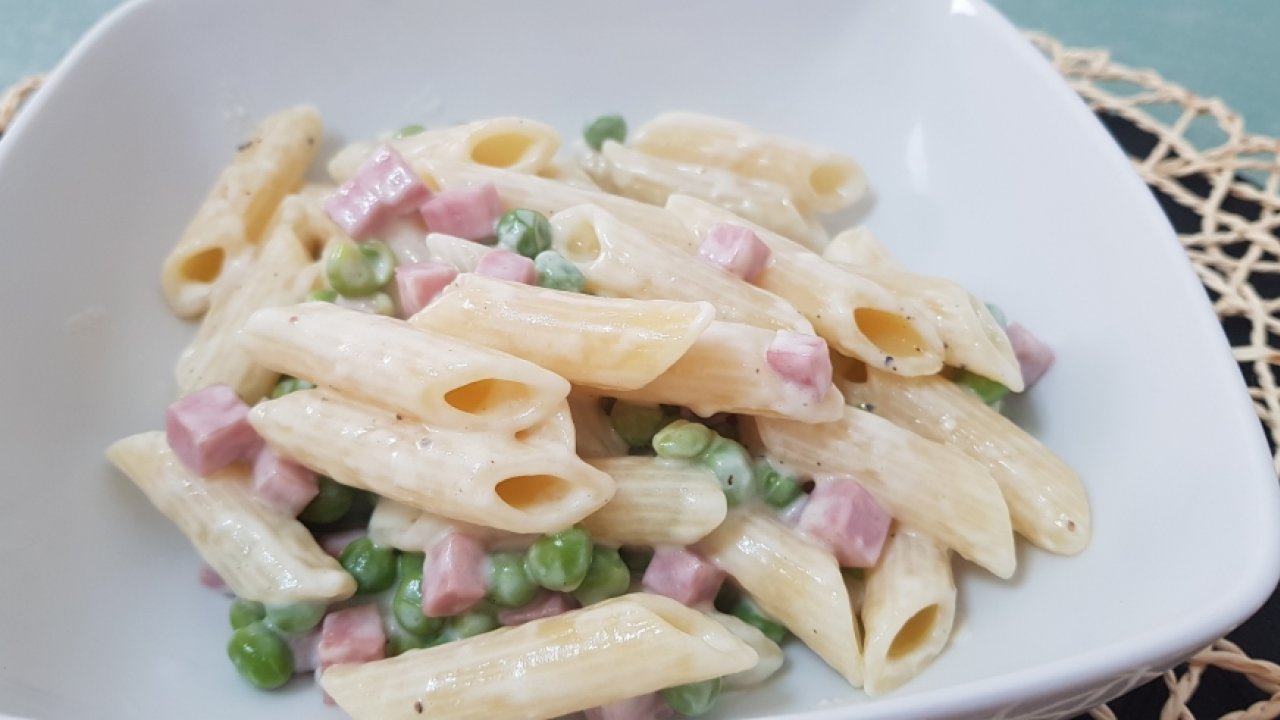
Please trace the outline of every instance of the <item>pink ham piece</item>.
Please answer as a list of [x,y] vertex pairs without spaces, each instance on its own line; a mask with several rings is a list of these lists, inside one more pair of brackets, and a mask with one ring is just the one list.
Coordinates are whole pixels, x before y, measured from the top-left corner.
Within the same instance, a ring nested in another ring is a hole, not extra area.
[[1007,329],[1007,335],[1021,368],[1024,385],[1028,389],[1038,381],[1054,364],[1055,356],[1053,350],[1041,341],[1025,327],[1017,323],[1011,323]]
[[330,534],[319,538],[319,543],[322,549],[329,555],[335,558],[339,557],[349,544],[363,537],[368,533],[363,529],[358,528]]
[[499,248],[491,250],[481,257],[475,270],[476,274],[519,283],[533,285],[536,279],[536,269],[532,260],[516,253]]
[[743,226],[721,223],[711,227],[698,249],[699,257],[749,282],[754,282],[770,261],[771,249],[751,230]]
[[400,154],[389,146],[382,146],[361,165],[355,174],[325,201],[325,209],[329,216],[353,238],[362,239],[384,222],[395,217],[411,213],[432,197],[431,192]]
[[713,601],[725,577],[724,573],[711,563],[689,550],[663,548],[656,550],[642,578],[642,585],[645,590],[670,597],[690,607]]
[[227,384],[215,384],[190,394],[170,404],[167,408],[165,422],[166,438],[169,446],[186,467],[198,475],[206,476],[236,461],[251,459],[260,446],[260,439],[247,420],[249,408]]
[[399,297],[401,318],[406,319],[415,314],[438,296],[444,288],[457,277],[458,272],[454,267],[440,262],[428,261],[395,267],[395,279]]
[[659,693],[650,693],[612,703],[585,710],[585,720],[669,720],[677,715],[674,710]]
[[766,359],[770,367],[783,379],[798,386],[817,400],[823,399],[832,387],[833,368],[826,340],[813,335],[780,330],[775,335],[766,352]]
[[253,467],[253,488],[258,497],[268,505],[292,517],[296,517],[317,495],[319,491],[317,475],[312,471],[296,463],[282,458],[268,447],[264,446],[258,451]]
[[849,477],[829,477],[818,480],[802,513],[797,527],[829,546],[842,567],[874,567],[877,563],[889,530],[891,518],[861,484]]
[[318,647],[319,666],[322,671],[335,664],[369,662],[385,658],[386,639],[381,618],[375,604],[366,604],[329,613],[322,622]]
[[518,608],[508,608],[501,610],[498,614],[498,622],[504,626],[511,626],[520,625],[535,620],[562,614],[576,608],[577,604],[570,595],[563,593],[557,593],[545,592],[534,598],[530,603]]
[[479,186],[449,190],[438,193],[420,207],[421,214],[431,232],[442,233],[474,241],[494,237],[497,222],[502,214],[499,196],[495,186],[491,182]]
[[487,557],[483,545],[473,537],[460,533],[451,533],[431,547],[425,559],[422,583],[422,607],[424,615],[431,617],[445,617],[461,614],[485,597],[488,587]]

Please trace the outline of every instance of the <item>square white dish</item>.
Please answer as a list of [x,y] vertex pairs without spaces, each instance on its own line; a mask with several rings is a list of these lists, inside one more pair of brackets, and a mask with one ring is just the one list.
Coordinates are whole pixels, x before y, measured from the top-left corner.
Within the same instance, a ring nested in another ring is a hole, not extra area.
[[225,600],[194,582],[199,560],[181,537],[101,455],[107,443],[129,433],[159,428],[173,391],[172,364],[193,329],[169,316],[158,289],[159,262],[256,118],[294,103],[314,103],[327,121],[327,147],[410,122],[441,123],[514,112],[548,121],[570,138],[589,116],[615,111],[638,120],[671,108],[720,114],[850,153],[864,164],[873,189],[868,224],[915,269],[954,277],[1032,328],[1058,350],[1058,366],[1012,413],[1077,469],[1090,490],[1096,533],[1082,556],[1061,559],[1023,546],[1016,578],[1004,584],[967,567],[960,575],[960,628],[948,651],[923,675],[894,694],[870,702],[792,641],[785,675],[757,692],[725,697],[719,717],[888,718],[1066,717],[1141,682],[1240,622],[1264,600],[1280,575],[1280,497],[1261,433],[1215,319],[1163,216],[1108,136],[1044,61],[991,8],[968,0],[904,2],[661,2],[629,7],[576,0],[547,6],[506,0],[442,3],[323,0],[141,0],[118,10],[81,42],[0,145],[0,217],[11,272],[3,285],[3,448],[10,461],[0,504],[0,712],[34,718],[339,718],[305,682],[273,695],[248,690],[225,659]]

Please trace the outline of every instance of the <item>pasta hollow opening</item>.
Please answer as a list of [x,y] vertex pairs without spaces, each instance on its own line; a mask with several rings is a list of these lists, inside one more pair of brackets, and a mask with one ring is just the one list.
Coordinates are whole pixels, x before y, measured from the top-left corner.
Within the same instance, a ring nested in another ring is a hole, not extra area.
[[561,253],[572,262],[579,263],[587,263],[595,261],[601,253],[601,245],[599,237],[593,225],[587,221],[576,224],[569,232],[563,243]]
[[445,402],[456,410],[473,415],[490,415],[503,414],[520,415],[535,403],[536,393],[526,384],[509,380],[493,379],[483,379],[463,385],[447,392],[444,397]]
[[907,319],[898,314],[872,308],[856,308],[854,312],[854,320],[858,329],[870,342],[887,355],[898,357],[917,357],[924,354],[924,341],[916,330]]
[[543,506],[558,503],[572,491],[572,485],[564,479],[556,476],[543,474],[511,477],[501,481],[495,487],[495,492],[502,501],[512,508],[522,511],[535,511]]
[[479,164],[500,168],[509,168],[518,164],[523,160],[533,142],[529,136],[516,133],[500,133],[482,139],[471,147],[471,160]]
[[225,250],[220,247],[211,247],[187,258],[183,263],[181,269],[182,276],[188,280],[204,283],[210,283],[218,278],[222,270],[225,258]]
[[835,364],[835,369],[839,378],[852,383],[862,384],[868,381],[869,377],[867,367],[865,363],[856,359],[837,356],[837,361]]
[[930,637],[938,618],[939,608],[937,604],[931,604],[914,614],[902,627],[895,636],[887,653],[887,657],[892,660],[899,659],[912,653],[919,649]]
[[821,196],[835,193],[849,181],[849,174],[846,168],[836,164],[827,163],[818,166],[810,173],[809,183],[813,191]]

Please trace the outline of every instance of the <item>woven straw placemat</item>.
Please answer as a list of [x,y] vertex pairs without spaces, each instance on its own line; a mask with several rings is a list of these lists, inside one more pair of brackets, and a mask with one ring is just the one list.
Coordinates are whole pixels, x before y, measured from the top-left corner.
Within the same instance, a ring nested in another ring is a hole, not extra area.
[[[1112,62],[1106,50],[1066,48],[1046,35],[1028,32],[1028,36],[1094,111],[1118,116],[1157,139],[1150,151],[1132,161],[1143,181],[1201,218],[1199,230],[1178,235],[1191,263],[1205,287],[1220,319],[1226,323],[1247,323],[1247,332],[1234,333],[1245,340],[1233,342],[1233,350],[1273,450],[1275,467],[1280,471],[1280,394],[1276,376],[1280,361],[1280,251],[1280,139],[1247,133],[1242,118],[1217,99],[1201,97],[1151,71],[1134,69]],[[1158,679],[1169,690],[1159,720],[1196,720],[1188,705],[1207,670],[1216,669],[1241,675],[1269,697],[1221,716],[1222,720],[1270,720],[1280,717],[1280,665],[1252,658],[1225,637]],[[27,77],[0,95],[0,138],[25,102],[42,85],[43,75]],[[1105,704],[1089,712],[1097,720],[1117,720],[1117,715]]]

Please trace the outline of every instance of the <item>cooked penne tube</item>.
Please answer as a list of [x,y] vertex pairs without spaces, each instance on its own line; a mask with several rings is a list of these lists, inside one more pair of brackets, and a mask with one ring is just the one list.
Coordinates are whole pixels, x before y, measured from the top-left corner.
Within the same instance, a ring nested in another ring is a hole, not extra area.
[[408,419],[400,419],[394,412],[363,405],[327,389],[300,391],[256,405],[250,413],[250,422],[273,450],[335,480],[442,516],[517,533],[554,532],[577,522],[604,505],[613,496],[614,484],[610,477],[584,463],[565,449],[543,444],[526,444],[504,434],[438,430]]
[[942,342],[934,325],[925,321],[926,308],[907,298],[898,296],[871,280],[836,266],[799,244],[708,203],[688,196],[673,195],[665,207],[680,219],[696,238],[705,238],[713,226],[724,223],[748,227],[770,248],[770,260],[756,282],[760,287],[786,299],[810,321],[817,332],[842,353],[903,375],[923,375],[936,373],[942,366]]
[[472,536],[491,549],[525,549],[537,539],[538,535],[513,533],[448,518],[382,497],[378,501],[368,523],[368,535],[374,542],[405,551],[426,551],[451,533],[461,533]]
[[584,459],[627,456],[629,448],[613,428],[609,418],[600,405],[600,397],[575,388],[569,395],[568,401],[575,431],[577,452]]
[[865,689],[869,695],[878,695],[893,690],[917,675],[944,649],[952,631],[956,607],[956,592],[948,550],[928,536],[900,525],[887,541],[879,565],[868,571],[860,618],[865,632],[864,655]]
[[205,479],[190,472],[170,450],[163,431],[141,433],[119,440],[108,448],[106,457],[142,491],[151,503],[180,529],[207,563],[239,598],[280,605],[308,601],[336,601],[350,597],[355,591],[355,580],[332,558],[324,552],[301,523],[258,500],[253,491],[251,468],[235,463]]
[[690,256],[678,257],[673,261],[669,253],[645,231],[626,224],[600,207],[583,204],[552,215],[553,248],[582,271],[586,278],[586,290],[592,294],[619,297],[680,300],[692,302],[704,300],[715,306],[718,319],[773,329],[812,332],[810,323],[784,300],[716,267]]
[[749,219],[778,233],[809,245],[810,224],[796,207],[789,188],[774,182],[742,175],[731,170],[646,154],[610,140],[601,149],[602,170],[608,174],[610,187],[623,196],[654,205],[663,206],[671,194],[677,193],[698,197]]
[[553,159],[537,173],[539,177],[559,182],[573,187],[591,191],[600,191],[604,190],[593,176],[585,170],[583,166],[575,162],[561,159]]
[[649,457],[615,457],[589,460],[589,464],[611,476],[616,484],[616,493],[608,504],[583,520],[582,524],[590,533],[594,541],[605,545],[682,546],[691,544],[704,537],[724,521],[728,504],[715,475],[708,470],[688,462]]
[[1014,530],[1042,549],[1061,554],[1077,554],[1088,545],[1091,535],[1091,515],[1085,487],[1074,471],[1041,442],[962,387],[942,377],[902,378],[854,367],[838,381],[849,403],[867,403],[878,415],[925,438],[948,446],[982,464],[997,482],[1008,506]]
[[696,550],[733,578],[763,611],[786,627],[854,687],[862,687],[863,667],[860,637],[843,577],[835,559],[830,552],[792,530],[773,517],[756,510],[739,510],[729,515],[725,522],[695,546]]
[[998,486],[982,464],[951,448],[916,435],[871,412],[850,409],[840,420],[815,425],[760,417],[755,426],[770,455],[801,472],[816,476],[845,475],[855,477],[893,518],[925,532],[1002,579],[1011,577],[1017,565],[1009,511]]
[[557,406],[554,411],[531,426],[515,433],[515,437],[518,441],[531,444],[545,443],[566,450],[571,453],[576,453],[577,438],[571,410],[567,398]]
[[550,164],[560,146],[560,138],[554,128],[535,120],[519,117],[497,117],[449,127],[428,130],[401,138],[388,140],[384,143],[368,142],[352,143],[336,154],[328,166],[330,176],[337,182],[341,183],[352,177],[363,162],[381,145],[389,144],[408,160],[418,157],[436,157],[469,162],[524,173],[538,173]]
[[269,392],[278,377],[277,373],[254,362],[240,343],[239,332],[247,318],[260,308],[298,303],[320,282],[321,270],[318,260],[327,242],[342,237],[341,231],[324,213],[320,205],[325,188],[314,187],[284,199],[277,214],[265,234],[265,241],[257,259],[242,275],[218,287],[212,294],[210,306],[195,337],[179,358],[175,371],[179,394],[184,395],[215,383],[228,384],[247,402],[254,402]]
[[839,233],[831,239],[822,252],[823,257],[833,262],[844,263],[881,270],[900,271],[904,272],[908,270],[874,234],[867,226],[855,226]]
[[525,359],[558,374],[573,383],[604,390],[625,390],[645,386],[671,367],[695,342],[716,316],[710,303],[596,297],[503,281],[467,273],[456,279],[440,296],[409,320],[410,324],[435,333],[466,340]]
[[409,651],[395,658],[360,664],[340,664],[325,670],[319,679],[324,689],[354,720],[417,720],[425,715],[442,720],[541,720],[678,685],[706,680],[746,670],[756,664],[756,653],[713,619],[664,596],[635,593],[570,612],[427,649]]
[[[968,370],[1001,383],[1017,393],[1025,388],[1019,363],[1007,336],[988,308],[957,283],[947,279],[924,276],[893,268],[896,263],[889,254],[869,233],[845,233],[830,245],[823,255],[835,264],[872,280],[901,297],[908,298],[929,310],[924,316],[925,321],[932,323],[943,342],[943,358],[948,365]],[[836,259],[841,257],[862,257],[875,265]]]
[[514,431],[531,426],[551,413],[567,395],[570,385],[562,378],[531,363],[494,350],[418,329],[400,320],[348,310],[329,303],[314,302],[260,310],[251,316],[242,331],[242,341],[251,358],[265,367],[309,381],[422,420],[432,425],[460,430]]
[[474,272],[480,260],[491,248],[480,243],[441,233],[429,233],[425,240],[428,256],[432,260],[450,265],[456,268],[459,272],[468,273]]
[[781,668],[784,662],[783,652],[779,645],[766,636],[759,629],[735,616],[708,610],[707,615],[720,623],[736,637],[751,647],[756,652],[758,659],[755,667],[724,677],[723,688],[727,690],[743,689],[756,686],[767,680]]
[[793,419],[804,422],[822,422],[838,419],[844,412],[845,400],[830,382],[820,396],[800,390],[776,372],[767,360],[767,353],[776,336],[776,332],[751,326],[717,321],[712,323],[687,352],[668,369],[650,383],[636,390],[613,393],[618,398],[640,403],[657,404],[668,403],[686,406],[702,417],[724,412]]
[[221,174],[162,266],[161,283],[164,294],[172,311],[181,318],[194,318],[208,310],[212,290],[235,276],[251,262],[263,230],[283,198],[299,187],[319,146],[322,132],[320,116],[312,107],[298,107],[269,116],[258,125],[251,140],[243,145],[231,163]]
[[835,152],[807,145],[784,137],[765,134],[740,122],[688,112],[672,112],[658,116],[636,130],[629,144],[640,152],[674,160],[729,169],[747,176],[775,182],[789,187],[801,208],[819,212],[830,212],[851,206],[866,194],[866,179],[861,169],[853,159]]

